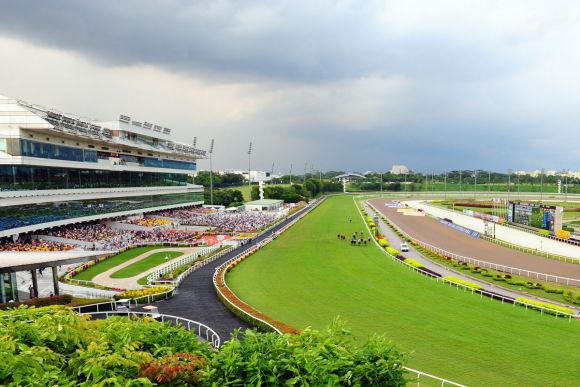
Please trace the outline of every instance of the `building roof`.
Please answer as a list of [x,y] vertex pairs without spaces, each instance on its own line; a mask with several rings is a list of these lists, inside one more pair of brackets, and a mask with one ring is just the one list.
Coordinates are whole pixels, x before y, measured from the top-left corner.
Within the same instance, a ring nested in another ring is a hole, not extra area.
[[0,253],[0,273],[5,272],[14,272],[35,269],[43,267],[56,266],[65,264],[78,263],[117,253],[114,251],[95,251],[69,250],[71,251],[47,252],[4,252]]
[[335,175],[335,179],[354,178],[366,179],[366,177],[360,174],[356,173],[348,173],[336,176]]
[[282,202],[283,202],[283,200],[275,199],[259,199],[261,200],[256,200],[244,203],[247,205],[267,205],[278,204]]

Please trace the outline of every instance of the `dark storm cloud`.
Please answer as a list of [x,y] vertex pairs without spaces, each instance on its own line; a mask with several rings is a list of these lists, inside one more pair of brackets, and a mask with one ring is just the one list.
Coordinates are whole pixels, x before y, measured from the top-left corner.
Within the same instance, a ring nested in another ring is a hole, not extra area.
[[142,1],[88,1],[66,0],[43,1],[23,0],[4,4],[0,13],[0,33],[28,39],[42,44],[80,52],[108,65],[153,64],[184,72],[203,71],[213,74],[271,78],[295,81],[319,81],[359,77],[368,74],[406,74],[419,77],[465,79],[484,79],[500,72],[511,71],[518,62],[513,58],[497,58],[485,44],[475,45],[467,40],[441,33],[431,32],[427,35],[401,35],[376,14],[382,7],[376,2],[361,2],[357,6],[344,2],[316,2]]
[[[82,96],[87,104],[97,103],[86,114],[100,115],[131,110],[138,114],[169,119],[178,140],[190,141],[194,134],[207,142],[214,137],[222,154],[216,165],[235,168],[245,164],[246,143],[254,139],[257,168],[269,169],[272,161],[288,166],[308,162],[326,169],[362,170],[384,168],[395,162],[430,171],[457,168],[535,169],[540,167],[580,169],[578,162],[580,83],[580,54],[574,49],[580,36],[580,5],[571,0],[555,6],[549,1],[490,2],[486,0],[396,1],[163,1],[123,1],[23,0],[3,3],[0,12],[0,37],[13,39],[4,45],[12,47],[10,60],[0,61],[0,83],[4,89],[10,83],[16,98],[25,86],[45,92],[44,101],[33,97],[41,91],[29,91],[32,102],[49,103],[55,93],[64,104],[79,98],[76,83],[93,92]],[[70,96],[51,91],[66,84]],[[44,69],[46,57],[51,56],[50,68]],[[35,48],[44,53],[44,58],[34,53]],[[15,61],[20,49],[26,53]]]

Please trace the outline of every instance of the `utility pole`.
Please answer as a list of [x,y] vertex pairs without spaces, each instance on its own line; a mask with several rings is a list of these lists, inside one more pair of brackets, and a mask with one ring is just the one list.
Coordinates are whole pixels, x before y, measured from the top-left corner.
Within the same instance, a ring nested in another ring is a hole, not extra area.
[[474,182],[474,198],[476,198],[477,188],[477,170],[478,169],[474,170],[474,175],[475,179]]
[[293,164],[291,163],[290,167],[289,180],[289,184],[292,185],[292,172]]
[[491,192],[491,172],[489,169],[488,174],[488,191]]
[[305,162],[304,167],[303,183],[304,185],[305,183],[306,177],[306,173],[308,162]]
[[[209,154],[210,156],[210,204],[213,205],[213,174],[212,161],[212,157],[214,146],[214,139],[211,139]],[[195,138],[194,143],[195,145],[196,140]]]
[[460,188],[460,192],[462,192],[462,170],[460,170],[459,173],[459,180]]
[[248,151],[248,184],[250,188],[250,193],[251,191],[251,159],[252,147],[252,143],[250,140]]
[[381,195],[382,197],[383,189],[383,174],[381,171],[380,176],[380,189]]
[[272,186],[274,182],[273,179],[274,167],[274,163],[273,161],[271,170],[270,181],[270,182]]
[[445,194],[444,196],[446,200],[447,198],[447,171],[444,171],[444,180],[445,190]]

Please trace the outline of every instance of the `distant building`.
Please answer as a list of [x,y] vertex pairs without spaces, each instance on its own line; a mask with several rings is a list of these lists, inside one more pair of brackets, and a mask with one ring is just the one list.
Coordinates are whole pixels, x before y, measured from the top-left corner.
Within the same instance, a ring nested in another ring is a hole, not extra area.
[[[254,183],[255,182],[262,181],[267,182],[271,180],[271,172],[260,171],[256,171],[252,170],[251,172],[250,170],[250,182]],[[247,181],[248,177],[248,171],[234,170],[226,170],[217,172],[220,174],[230,173],[242,175]]]
[[403,165],[392,165],[391,171],[390,172],[395,175],[406,174],[410,173],[411,171],[407,166]]
[[271,199],[262,199],[248,202],[244,205],[246,210],[251,211],[276,211],[283,207],[283,200]]

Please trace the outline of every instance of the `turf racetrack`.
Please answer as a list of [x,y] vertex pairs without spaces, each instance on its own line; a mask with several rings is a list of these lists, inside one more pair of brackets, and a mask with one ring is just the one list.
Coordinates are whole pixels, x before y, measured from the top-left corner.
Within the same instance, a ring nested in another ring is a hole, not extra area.
[[392,200],[377,199],[369,201],[376,209],[410,235],[421,241],[462,256],[522,269],[576,279],[580,279],[580,265],[553,260],[507,248],[478,238],[474,238],[441,223],[429,216],[405,216],[394,208],[389,208],[384,204]]
[[228,284],[240,297],[260,311],[297,328],[313,327],[324,328],[337,316],[348,322],[354,334],[362,339],[374,333],[384,334],[405,351],[413,354],[409,366],[455,381],[472,385],[576,385],[580,374],[580,321],[544,316],[539,313],[477,296],[421,276],[386,257],[375,245],[351,246],[349,241],[338,240],[337,233],[344,232],[349,238],[354,231],[366,230],[351,196],[332,197],[270,244],[234,268],[227,277]]

